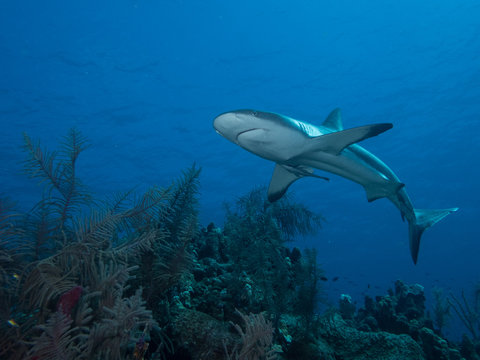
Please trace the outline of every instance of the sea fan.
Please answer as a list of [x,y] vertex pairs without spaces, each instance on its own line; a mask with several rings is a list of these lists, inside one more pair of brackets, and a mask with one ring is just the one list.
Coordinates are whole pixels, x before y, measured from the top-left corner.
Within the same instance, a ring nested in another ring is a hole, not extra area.
[[28,353],[30,359],[55,360],[59,359],[68,360],[83,359],[87,358],[85,339],[87,336],[87,328],[72,327],[72,319],[61,311],[57,311],[51,315],[46,324],[37,326],[37,329],[41,331],[40,336],[34,338],[34,344]]
[[197,208],[198,204],[197,196],[198,192],[198,179],[201,169],[196,168],[195,163],[191,168],[184,172],[182,177],[174,186],[169,204],[169,209],[160,226],[166,228],[168,235],[165,240],[156,242],[154,250],[156,257],[154,263],[154,278],[159,280],[161,288],[165,290],[177,283],[182,277],[186,273],[192,268],[193,264],[194,258],[189,247],[198,230]]
[[127,265],[122,264],[118,264],[111,260],[107,265],[100,259],[96,264],[96,270],[88,281],[90,290],[98,293],[99,304],[100,308],[104,307],[110,307],[114,306],[116,300],[122,297],[127,281],[134,278],[130,273],[137,269],[137,266],[127,267]]
[[[4,198],[0,198],[0,298],[3,299],[7,292],[12,292],[16,286],[17,279],[14,275],[19,273],[20,264],[18,262],[18,253],[20,249],[20,240],[19,236],[21,232],[19,228],[16,226],[15,221],[18,215],[12,213],[13,203]],[[0,304],[2,304],[1,299]]]
[[87,345],[88,345],[89,353],[103,359],[124,359],[127,351],[127,345],[132,345],[136,342],[131,336],[133,331],[138,328],[146,326],[148,324],[155,324],[150,311],[145,308],[141,295],[142,289],[138,289],[132,297],[128,298],[124,298],[118,297],[112,308],[102,307],[105,315],[101,322],[95,324],[91,331]]
[[78,285],[77,280],[72,272],[57,266],[50,258],[37,264],[26,276],[22,289],[22,297],[27,303],[29,307],[40,309],[40,316],[47,312],[50,304],[54,302],[64,293]]
[[271,322],[266,320],[262,314],[254,314],[246,315],[237,310],[236,311],[241,318],[244,325],[244,330],[240,325],[231,323],[241,337],[241,343],[234,348],[230,354],[225,348],[226,355],[228,360],[273,360],[278,358],[275,350],[273,347],[273,328]]
[[199,179],[201,168],[197,168],[194,163],[190,168],[183,172],[183,176],[176,183],[173,188],[169,202],[168,211],[162,219],[165,223],[171,238],[175,239],[181,230],[189,227],[190,223],[197,222],[198,208],[198,201],[197,197],[199,190]]
[[60,231],[64,230],[66,223],[71,220],[75,211],[79,210],[81,206],[89,203],[91,199],[89,194],[85,189],[76,175],[76,162],[80,153],[84,151],[87,147],[87,142],[80,132],[72,128],[65,138],[60,152],[50,152],[42,148],[38,142],[34,142],[27,134],[24,134],[24,149],[29,155],[29,159],[25,161],[24,166],[25,171],[30,177],[40,179],[40,183],[46,183],[44,199],[40,202],[51,211],[55,218],[56,224],[56,229]]
[[191,252],[188,248],[189,242],[185,241],[176,243],[172,243],[165,241],[157,245],[156,250],[159,254],[154,262],[154,272],[152,276],[157,283],[157,286],[164,292],[179,282],[182,278],[193,266],[194,258]]

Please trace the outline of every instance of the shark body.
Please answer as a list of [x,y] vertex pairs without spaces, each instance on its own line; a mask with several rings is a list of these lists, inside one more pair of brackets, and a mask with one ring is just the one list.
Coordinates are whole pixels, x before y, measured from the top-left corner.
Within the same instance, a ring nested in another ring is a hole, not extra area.
[[344,130],[339,109],[335,109],[319,127],[278,114],[253,110],[239,110],[220,114],[214,121],[214,127],[219,134],[243,148],[261,157],[277,163],[268,189],[268,200],[273,202],[281,198],[293,182],[305,176],[311,176],[326,180],[330,179],[313,173],[315,168],[344,177],[361,185],[365,190],[369,202],[386,197],[399,209],[403,219],[407,219],[409,226],[409,242],[411,255],[414,263],[417,263],[421,237],[425,229],[433,225],[458,208],[434,210],[414,209],[411,201],[402,183],[393,171],[382,161],[356,143],[379,134],[393,127],[390,123],[368,125]]

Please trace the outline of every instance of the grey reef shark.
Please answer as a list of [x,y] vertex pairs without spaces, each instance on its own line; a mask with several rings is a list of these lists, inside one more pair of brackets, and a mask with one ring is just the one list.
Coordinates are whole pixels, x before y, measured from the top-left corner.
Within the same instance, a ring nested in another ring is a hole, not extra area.
[[216,131],[225,138],[254,154],[276,163],[268,191],[268,200],[273,202],[281,198],[292,183],[303,177],[309,176],[326,180],[330,179],[314,173],[314,169],[329,172],[363,185],[369,202],[386,197],[399,209],[403,220],[407,219],[409,226],[409,242],[411,255],[414,263],[417,263],[421,237],[424,231],[459,208],[442,209],[436,210],[414,209],[404,185],[390,168],[373,154],[356,144],[361,141],[380,134],[392,128],[392,123],[384,123],[361,126],[344,130],[339,109],[335,109],[321,125],[317,126],[275,113],[252,110],[239,110],[224,113],[215,118],[213,125]]

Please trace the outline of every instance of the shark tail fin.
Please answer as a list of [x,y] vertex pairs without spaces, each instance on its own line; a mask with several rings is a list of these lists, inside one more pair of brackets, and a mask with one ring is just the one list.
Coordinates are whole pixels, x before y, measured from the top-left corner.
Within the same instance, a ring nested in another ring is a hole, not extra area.
[[414,264],[418,263],[417,262],[421,237],[424,231],[438,222],[451,213],[457,211],[459,208],[452,208],[448,209],[436,209],[432,210],[422,209],[414,209],[415,217],[415,221],[409,222],[409,236],[410,250],[411,254]]

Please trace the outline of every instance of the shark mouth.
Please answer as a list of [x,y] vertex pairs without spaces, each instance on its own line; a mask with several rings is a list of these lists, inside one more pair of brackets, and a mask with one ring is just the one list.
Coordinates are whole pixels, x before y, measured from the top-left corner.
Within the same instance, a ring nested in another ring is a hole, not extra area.
[[246,133],[252,131],[259,130],[262,128],[253,128],[239,132],[236,136],[236,140],[238,141],[239,136]]

